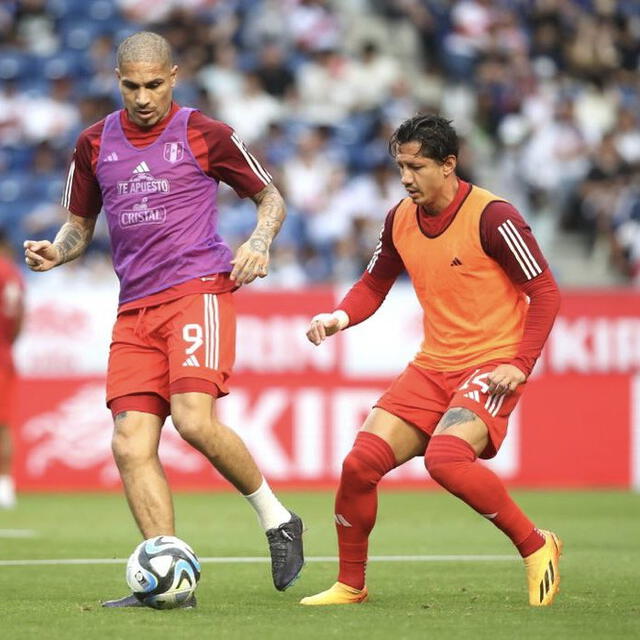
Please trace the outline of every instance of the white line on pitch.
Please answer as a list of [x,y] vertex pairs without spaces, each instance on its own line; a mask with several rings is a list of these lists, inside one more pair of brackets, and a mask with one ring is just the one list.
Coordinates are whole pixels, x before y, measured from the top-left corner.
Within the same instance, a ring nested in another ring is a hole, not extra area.
[[34,530],[24,529],[0,529],[0,538],[25,538],[36,537],[38,533]]
[[[373,556],[369,558],[369,562],[459,562],[512,561],[519,558],[515,555],[405,555],[401,556],[389,555]],[[0,566],[31,566],[54,565],[88,565],[111,564],[123,564],[127,560],[123,558],[107,558],[81,559],[46,559],[0,560]],[[202,557],[199,561],[204,564],[269,563],[270,559],[266,557]],[[337,562],[339,558],[332,556],[305,557],[306,562]]]

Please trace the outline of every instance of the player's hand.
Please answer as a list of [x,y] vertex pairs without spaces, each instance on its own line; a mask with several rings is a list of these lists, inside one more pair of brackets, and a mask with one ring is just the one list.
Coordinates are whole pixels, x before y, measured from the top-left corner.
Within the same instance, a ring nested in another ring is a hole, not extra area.
[[229,277],[239,285],[248,284],[258,277],[263,278],[268,274],[269,258],[268,248],[264,240],[257,238],[250,238],[247,242],[243,243],[237,250],[234,258],[231,262],[233,269]]
[[487,378],[487,382],[489,386],[489,393],[492,395],[510,395],[520,385],[526,381],[526,375],[519,369],[513,365],[507,364],[500,364],[492,371]]
[[306,333],[308,340],[317,346],[328,337],[334,335],[346,326],[349,320],[347,314],[343,311],[338,311],[331,313],[322,313],[318,314],[312,318],[310,325]]
[[25,251],[25,264],[33,271],[40,272],[47,271],[60,264],[60,255],[57,247],[49,241],[45,240],[40,241],[26,240],[23,244]]

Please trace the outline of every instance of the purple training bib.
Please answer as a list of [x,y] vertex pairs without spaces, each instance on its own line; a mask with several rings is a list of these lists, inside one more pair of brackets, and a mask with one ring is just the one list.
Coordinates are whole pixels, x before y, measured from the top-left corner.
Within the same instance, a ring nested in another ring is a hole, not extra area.
[[110,114],[105,120],[96,171],[101,190],[111,241],[114,268],[120,281],[120,305],[204,275],[231,271],[232,252],[217,232],[218,213],[216,203],[218,182],[204,173],[198,164],[188,144],[187,125],[193,109],[180,108],[155,142],[142,149],[135,148],[126,138],[121,125],[119,111]]

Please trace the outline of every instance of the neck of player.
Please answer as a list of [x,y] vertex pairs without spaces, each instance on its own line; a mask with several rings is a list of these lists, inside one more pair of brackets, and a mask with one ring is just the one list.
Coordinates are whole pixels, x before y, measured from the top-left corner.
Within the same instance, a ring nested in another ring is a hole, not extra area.
[[453,202],[457,194],[459,187],[459,182],[456,174],[452,174],[446,178],[441,189],[435,195],[434,199],[430,202],[421,205],[422,210],[425,215],[434,217],[439,215],[447,209]]

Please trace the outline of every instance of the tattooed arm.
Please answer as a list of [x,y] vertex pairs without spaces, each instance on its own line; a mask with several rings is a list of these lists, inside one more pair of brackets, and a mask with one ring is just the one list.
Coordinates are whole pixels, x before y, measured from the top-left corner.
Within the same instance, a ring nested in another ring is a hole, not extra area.
[[275,186],[271,183],[251,198],[257,204],[257,212],[258,222],[255,229],[249,239],[239,247],[232,262],[233,266],[231,277],[238,284],[247,284],[251,282],[257,277],[265,277],[268,272],[270,244],[279,231],[286,215],[286,210],[284,200]]
[[53,243],[45,240],[38,241],[28,240],[24,242],[26,264],[33,271],[45,271],[75,259],[83,253],[92,239],[96,221],[93,217],[88,218],[77,216],[69,212],[67,220],[60,229]]

